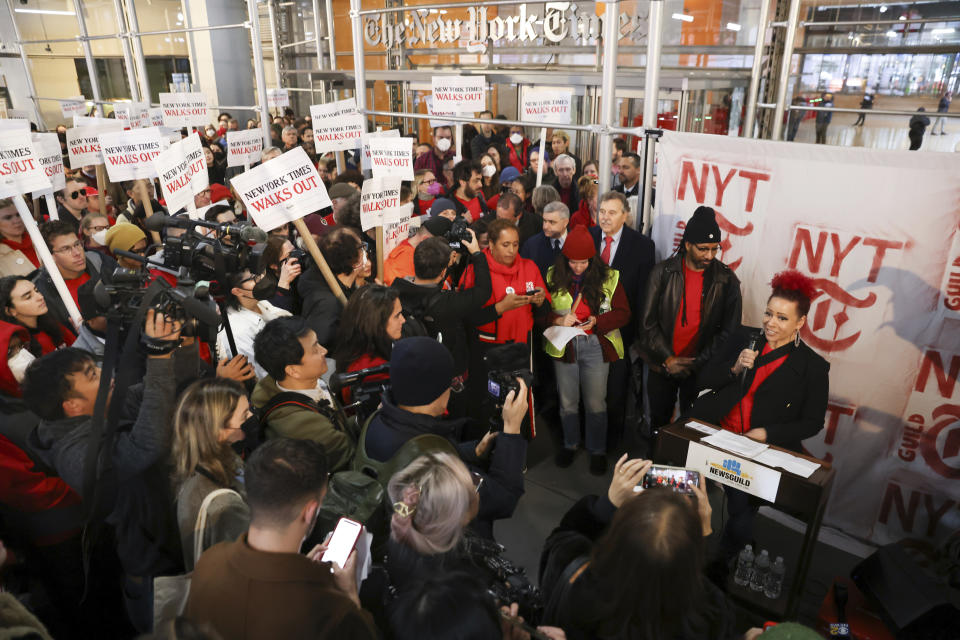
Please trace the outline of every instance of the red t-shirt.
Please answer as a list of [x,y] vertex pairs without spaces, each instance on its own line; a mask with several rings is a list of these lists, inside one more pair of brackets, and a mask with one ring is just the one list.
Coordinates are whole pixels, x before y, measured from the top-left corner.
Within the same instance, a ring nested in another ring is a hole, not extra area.
[[[755,393],[765,380],[785,361],[787,354],[786,354],[758,368],[750,388],[746,395],[741,399],[721,421],[721,426],[725,429],[738,434],[750,430],[752,409]],[[760,356],[766,355],[772,350],[767,342],[761,350]],[[741,405],[742,406],[743,424],[741,420]],[[744,423],[748,426],[744,429]]]
[[30,234],[24,233],[21,242],[17,243],[7,238],[0,238],[0,241],[15,250],[21,251],[24,255],[35,267],[39,268],[41,265],[29,235]]
[[673,332],[673,353],[679,357],[689,357],[695,355],[701,319],[701,308],[703,287],[704,271],[695,271],[688,268],[684,262],[685,291],[684,295],[686,303],[686,325],[683,324],[684,306],[682,302],[678,309]]
[[78,296],[78,288],[90,280],[90,275],[85,272],[80,276],[73,279],[65,279],[66,285],[74,301],[79,305]]
[[436,198],[432,198],[428,200],[426,200],[418,197],[417,202],[418,206],[417,215],[429,215],[429,210],[432,206]]
[[466,207],[471,217],[471,221],[477,221],[482,215],[482,210],[479,197],[475,197],[470,200],[464,200],[458,197],[456,197],[458,201]]

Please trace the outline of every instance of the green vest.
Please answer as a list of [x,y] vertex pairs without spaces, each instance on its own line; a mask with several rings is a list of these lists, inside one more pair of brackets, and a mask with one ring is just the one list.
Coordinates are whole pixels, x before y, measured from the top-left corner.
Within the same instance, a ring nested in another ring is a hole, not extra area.
[[[612,307],[612,299],[619,280],[619,274],[618,270],[610,268],[607,278],[602,287],[603,297],[597,316],[609,311]],[[551,291],[552,310],[557,313],[564,314],[569,312],[573,304],[574,300],[568,291],[562,290],[555,293]],[[615,329],[603,335],[612,343],[619,358],[624,358],[624,350],[622,337],[619,329]],[[544,338],[544,351],[552,357],[561,358],[566,350],[557,350],[550,341]],[[550,267],[547,272],[546,281],[549,287],[552,281],[553,267]]]

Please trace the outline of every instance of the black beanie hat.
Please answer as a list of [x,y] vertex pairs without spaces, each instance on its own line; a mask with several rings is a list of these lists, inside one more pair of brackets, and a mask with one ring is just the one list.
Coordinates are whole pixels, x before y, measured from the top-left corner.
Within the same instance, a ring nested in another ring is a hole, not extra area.
[[715,209],[704,206],[699,206],[694,212],[692,216],[687,222],[683,236],[683,241],[695,244],[721,242],[721,237],[720,230],[716,220]]
[[450,388],[454,374],[454,361],[448,349],[434,339],[426,337],[411,337],[400,340],[393,345],[390,361],[390,375],[392,396],[395,404],[409,406],[422,406],[430,404]]

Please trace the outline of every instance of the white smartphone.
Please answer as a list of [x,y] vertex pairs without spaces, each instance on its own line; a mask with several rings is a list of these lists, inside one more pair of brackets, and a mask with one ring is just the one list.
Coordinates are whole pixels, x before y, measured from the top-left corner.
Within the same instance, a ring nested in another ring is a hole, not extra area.
[[321,559],[322,562],[334,562],[342,569],[351,553],[362,530],[362,524],[358,522],[344,517],[340,519],[328,543],[327,549],[324,553]]

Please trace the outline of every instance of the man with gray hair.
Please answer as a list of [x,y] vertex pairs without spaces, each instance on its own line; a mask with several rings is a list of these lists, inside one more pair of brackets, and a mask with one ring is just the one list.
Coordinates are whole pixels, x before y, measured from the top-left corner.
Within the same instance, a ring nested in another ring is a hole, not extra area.
[[261,152],[261,164],[280,156],[283,152],[277,147],[268,147]]
[[563,154],[556,157],[553,163],[553,169],[557,179],[556,188],[560,196],[561,201],[566,204],[570,211],[574,211],[578,209],[580,199],[576,179],[576,161],[569,155]]
[[299,136],[296,127],[292,125],[289,125],[284,127],[281,134],[282,150],[284,152],[288,151],[299,145]]
[[532,236],[523,244],[520,252],[521,256],[535,262],[544,278],[549,267],[553,265],[563,246],[566,239],[571,210],[562,202],[556,201],[548,204],[543,208],[542,223],[542,231]]

